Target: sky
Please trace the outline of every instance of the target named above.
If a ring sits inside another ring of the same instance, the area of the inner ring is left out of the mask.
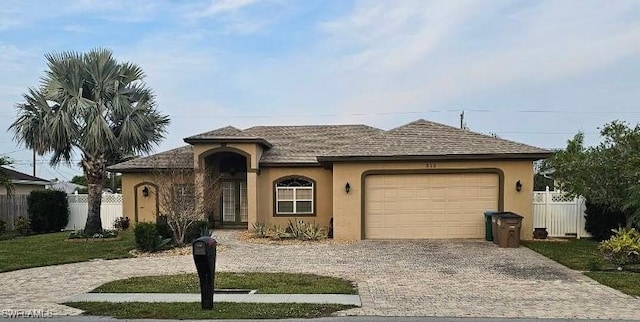
[[[420,118],[459,127],[462,110],[468,129],[544,148],[561,148],[579,131],[585,132],[587,144],[599,143],[598,127],[617,119],[636,125],[640,120],[640,1],[540,0],[517,1],[413,0],[279,0],[123,1],[101,0],[55,1],[3,0],[0,6],[0,129],[0,156],[10,156],[16,170],[31,173],[31,152],[15,142],[8,128],[17,116],[15,106],[29,87],[36,87],[46,68],[44,54],[74,50],[82,52],[98,47],[110,48],[118,60],[134,62],[144,68],[147,84],[155,91],[159,110],[172,118],[166,138],[156,149],[156,153],[183,145],[182,138],[228,125],[244,128],[256,125],[367,124],[387,130]],[[67,180],[82,173],[78,166],[49,166],[47,156],[37,156],[37,176]]]

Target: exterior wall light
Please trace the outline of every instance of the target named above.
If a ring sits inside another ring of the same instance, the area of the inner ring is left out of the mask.
[[[523,186],[520,180],[519,179],[516,183],[516,187],[515,185],[516,191],[520,192],[521,191]]]
[[[347,182],[345,186],[345,190],[347,194],[350,192],[350,187],[351,189],[349,182]]]
[[[146,185],[142,190],[142,193],[144,197],[148,197],[149,195],[149,189]]]

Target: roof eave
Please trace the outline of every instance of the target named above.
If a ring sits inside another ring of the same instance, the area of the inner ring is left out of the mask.
[[[37,185],[48,185],[52,183],[50,181],[46,181],[28,180],[11,180],[12,183],[15,184]]]
[[[267,148],[271,148],[273,145],[266,140],[261,138],[244,138],[230,137],[208,138],[197,138],[189,137],[182,140],[188,144],[207,143],[258,143],[262,145]]]
[[[108,166],[107,171],[114,173],[126,173],[147,172],[151,172],[159,170],[179,169],[184,170],[191,170],[194,168],[192,167],[174,167],[170,168],[166,167],[159,167],[147,168],[139,167],[123,168],[117,169],[119,168],[113,168],[109,167]]]
[[[552,153],[502,153],[498,154],[459,154],[437,155],[402,155],[380,156],[318,156],[317,158],[319,162],[342,162],[365,161],[409,161],[432,160],[535,160],[548,158],[554,154]]]

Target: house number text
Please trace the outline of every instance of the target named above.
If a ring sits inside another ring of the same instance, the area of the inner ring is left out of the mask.
[[[427,169],[431,169],[436,168],[436,163],[426,163],[426,167]]]

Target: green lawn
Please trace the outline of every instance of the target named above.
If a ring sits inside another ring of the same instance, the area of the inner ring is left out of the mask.
[[[522,244],[531,249],[563,265],[575,270],[586,271],[591,270],[594,263],[605,264],[597,250],[598,242],[586,239],[569,239],[571,240],[554,242],[548,241],[522,241]]]
[[[606,272],[602,271],[596,271],[594,272],[585,272],[584,274],[597,281],[600,283],[621,291],[627,294],[636,296],[640,296],[640,273],[628,272],[618,272],[610,271]]]
[[[321,276],[309,274],[267,273],[244,273],[216,272],[215,288],[222,289],[251,289],[263,294],[358,294],[352,282],[338,278]],[[178,275],[137,277],[110,282],[99,287],[92,291],[98,293],[200,293],[198,278],[196,274],[180,274]]]
[[[215,303],[213,310],[202,310],[199,303],[141,303],[137,302],[127,303],[87,302],[64,303],[64,304],[84,310],[86,315],[110,316],[122,319],[135,319],[139,318],[152,319],[268,319],[291,318],[313,318],[330,316],[333,312],[354,308],[351,306],[330,304],[268,303],[229,303],[225,302]]]
[[[78,242],[66,242],[69,232],[65,232],[35,235],[24,237],[18,237],[13,239],[0,241],[0,272],[10,271],[19,269],[52,265],[85,261],[98,258],[103,259],[110,259],[130,257],[128,252],[135,248],[133,234],[130,230],[120,234],[121,239],[110,241]]]
[[[573,239],[573,240],[557,242],[544,241],[522,241],[523,245],[535,251],[572,269],[577,270],[584,271],[584,274],[600,283],[621,291],[629,295],[640,296],[640,273],[623,271],[616,271],[614,266],[606,263],[602,258],[597,248],[599,242],[583,239]]]

